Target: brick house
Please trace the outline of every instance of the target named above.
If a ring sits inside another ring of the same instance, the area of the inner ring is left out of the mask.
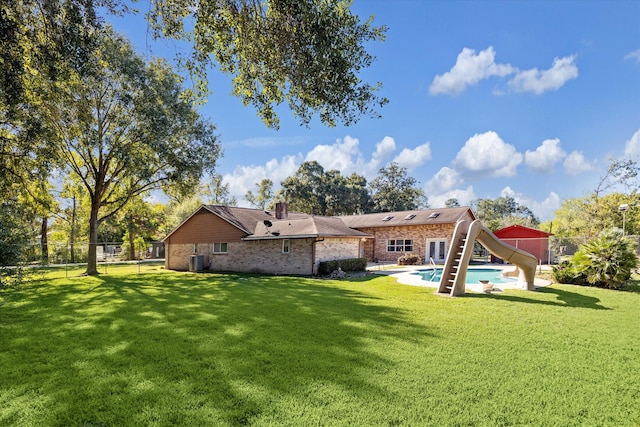
[[[470,222],[476,219],[470,207],[445,208],[368,214],[345,216],[340,217],[345,224],[350,227],[371,235],[374,239],[367,239],[364,243],[364,255],[370,261],[395,261],[404,253],[410,252],[420,256],[426,264],[432,258],[437,263],[444,263],[456,223],[461,220],[466,220]]]
[[[226,271],[308,275],[316,273],[320,262],[331,260],[357,258],[362,256],[364,241],[372,236],[348,227],[338,217],[325,217],[299,213],[289,213],[285,203],[278,203],[275,212],[235,207],[203,205],[165,238],[165,268],[175,270],[188,270],[192,255],[202,256],[203,268],[212,271]]]

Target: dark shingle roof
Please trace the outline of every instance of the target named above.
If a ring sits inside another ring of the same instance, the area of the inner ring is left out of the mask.
[[[217,215],[222,219],[228,222],[248,234],[254,234],[257,223],[262,223],[266,220],[273,221],[277,221],[275,217],[275,212],[267,211],[263,211],[258,209],[235,207],[216,205],[205,205],[204,207],[211,212]],[[293,219],[306,217],[309,215],[293,212],[288,212],[288,218]]]
[[[453,207],[449,208],[430,209],[379,213],[357,215],[341,216],[342,221],[348,226],[352,228],[365,228],[431,224],[446,224],[455,223],[459,220],[465,218],[468,212],[474,220],[475,216],[469,207]]]
[[[205,208],[246,233],[245,239],[251,240],[256,239],[315,237],[368,237],[368,234],[349,228],[338,217],[324,217],[295,212],[288,212],[287,219],[278,220],[272,212],[255,209],[213,205],[207,205]],[[265,219],[272,223],[268,228],[265,224]]]
[[[263,222],[258,222],[255,231],[252,235],[245,237],[245,240],[283,238],[318,237],[370,237],[370,235],[347,227],[339,218],[331,217],[324,217],[311,215],[295,218],[289,213],[288,219],[278,220],[271,220],[271,226],[267,228]]]

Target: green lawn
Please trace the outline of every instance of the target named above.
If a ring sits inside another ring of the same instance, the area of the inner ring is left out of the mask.
[[[640,293],[556,285],[535,292],[513,291],[489,295],[471,294],[457,298],[435,296],[432,289],[399,285],[386,275],[344,281],[241,275],[175,273],[160,270],[143,274],[114,272],[98,277],[55,278],[0,292],[0,425],[86,426],[253,425],[293,426],[334,425],[365,426],[470,425],[639,426],[640,419]]]

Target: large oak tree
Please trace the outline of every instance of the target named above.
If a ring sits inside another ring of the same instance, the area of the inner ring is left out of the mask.
[[[43,104],[46,119],[57,132],[51,146],[53,156],[61,160],[69,171],[78,177],[88,192],[91,205],[89,223],[89,256],[87,274],[97,274],[96,248],[99,223],[119,211],[134,197],[152,190],[170,186],[180,192],[187,192],[196,186],[204,172],[212,172],[220,153],[213,126],[201,118],[192,103],[181,96],[182,90],[169,66],[163,61],[144,62],[133,50],[127,41],[107,28],[100,31],[98,45],[93,58],[91,71],[83,75],[76,74],[63,85],[58,85]]]

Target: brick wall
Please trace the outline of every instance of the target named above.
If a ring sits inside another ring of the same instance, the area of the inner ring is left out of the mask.
[[[228,242],[228,250],[226,254],[212,254],[212,244],[198,244],[198,255],[204,255],[204,268],[212,271],[229,271],[271,274],[292,274],[307,275],[314,274],[320,261],[358,257],[360,239],[346,238],[329,238],[316,242],[316,266],[312,265],[313,249],[314,238],[290,239],[290,251],[287,255],[282,253],[282,239],[235,242]],[[189,261],[194,249],[194,244],[169,244],[166,249],[165,268],[169,269],[186,271],[189,267]]]
[[[455,225],[456,224],[437,224],[435,225],[422,225],[395,227],[359,228],[360,231],[374,235],[374,239],[368,239],[364,244],[364,255],[370,261],[376,260],[385,261],[391,261],[395,262],[402,253],[394,252],[387,252],[387,240],[394,239],[413,240],[413,253],[420,256],[424,260],[426,253],[426,239],[442,239],[447,241],[447,251]]]
[[[316,262],[314,274],[318,268],[320,262],[341,259],[350,259],[360,257],[360,238],[326,238],[322,241],[318,241],[316,244]]]
[[[229,271],[274,274],[300,274],[305,275],[312,274],[312,265],[311,256],[313,239],[290,239],[290,251],[287,255],[282,253],[282,240],[269,240],[234,242],[228,242],[227,254],[212,254],[212,244],[198,244],[198,255],[204,255],[204,268],[213,271]],[[193,253],[193,244],[170,244],[167,249],[167,255],[165,261],[165,268],[176,270],[188,270],[190,257]]]

